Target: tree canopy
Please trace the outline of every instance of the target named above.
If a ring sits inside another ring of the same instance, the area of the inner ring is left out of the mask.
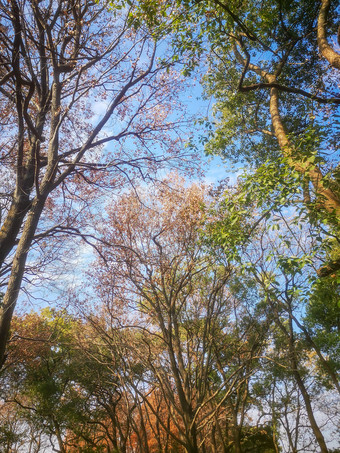
[[[340,317],[340,204],[338,130],[340,47],[339,9],[335,1],[242,0],[238,2],[177,0],[88,1],[72,0],[0,0],[0,176],[0,450],[6,452],[46,452],[175,453],[338,452],[339,345]],[[22,305],[32,280],[54,292],[47,273],[63,276],[64,294],[56,303],[46,300],[46,307]],[[240,175],[232,185],[229,178],[209,184],[200,178],[199,155],[220,156],[227,168],[233,164]],[[187,87],[194,91],[200,81],[208,113],[186,109]],[[85,246],[92,250],[86,257],[86,271],[74,252]],[[66,273],[72,266],[80,281],[70,286]]]

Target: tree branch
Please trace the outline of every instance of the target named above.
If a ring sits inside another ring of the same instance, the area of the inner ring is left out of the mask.
[[[317,40],[320,52],[323,57],[327,59],[331,66],[340,70],[340,54],[335,51],[329,44],[327,39],[326,32],[327,18],[330,6],[330,0],[322,0],[321,6],[318,18],[317,33]]]

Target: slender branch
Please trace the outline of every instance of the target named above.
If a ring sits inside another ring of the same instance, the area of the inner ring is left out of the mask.
[[[266,88],[275,88],[281,91],[289,93],[300,94],[308,98],[316,101],[323,104],[335,104],[340,105],[340,98],[334,97],[336,98],[324,98],[308,92],[299,88],[288,87],[280,84],[276,82],[267,83],[263,82],[244,86],[242,84],[244,77],[244,70],[239,83],[238,89],[242,92],[246,92]],[[249,65],[245,65],[244,69]]]

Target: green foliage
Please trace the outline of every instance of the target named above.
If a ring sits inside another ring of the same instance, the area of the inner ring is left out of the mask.
[[[34,417],[38,423],[48,419],[56,418],[61,427],[67,426],[74,417],[81,404],[78,393],[74,387],[79,373],[80,364],[77,359],[79,355],[74,346],[76,329],[78,322],[74,320],[65,312],[47,308],[42,310],[40,319],[36,328],[49,332],[48,342],[45,347],[32,363],[26,361],[25,378],[20,392],[30,397],[34,403]]]
[[[237,187],[232,190],[227,190],[216,205],[216,209],[213,213],[214,221],[209,225],[208,234],[212,241],[222,246],[229,258],[244,262],[242,251],[256,236],[258,230],[267,222],[269,228],[275,231],[280,231],[280,213],[294,209],[296,213],[296,223],[302,224],[307,216],[305,208],[299,204],[298,196],[301,192],[301,179],[299,173],[291,171],[283,158],[275,163],[268,161],[251,173],[245,173],[239,177]],[[282,235],[282,241],[289,247],[288,239]],[[284,265],[294,265],[293,258]]]
[[[13,337],[17,335],[19,339],[12,343],[9,352],[13,365],[5,371],[4,376],[8,384],[2,396],[6,398],[15,398],[19,405],[22,419],[34,424],[36,428],[48,435],[54,435],[59,431],[64,438],[68,432],[83,439],[82,452],[102,451],[103,445],[92,446],[96,438],[97,423],[104,423],[107,413],[101,402],[102,395],[114,404],[115,399],[120,398],[111,367],[104,366],[100,363],[104,358],[104,351],[99,342],[95,344],[83,344],[84,331],[88,328],[78,319],[63,310],[45,308],[39,314],[31,313],[18,323],[15,319]],[[20,361],[16,361],[16,355],[20,355]],[[89,445],[85,439],[92,439]]]
[[[336,371],[340,371],[340,284],[335,275],[330,277],[317,281],[314,286],[309,302],[306,308],[305,321],[308,328],[312,330],[314,334],[314,340],[318,346],[327,356],[329,365]]]
[[[16,443],[20,440],[21,434],[17,433],[13,428],[9,422],[5,423],[0,426],[0,447],[3,448],[1,451],[10,451],[6,449],[11,445],[15,444]]]
[[[338,162],[332,155],[336,148],[336,129],[332,120],[337,108],[336,102],[314,102],[313,95],[326,99],[330,94],[337,93],[334,79],[318,56],[316,25],[320,4],[310,0],[288,2],[279,0],[259,2],[255,0],[249,0],[237,5],[222,3],[217,1],[201,2],[184,1],[176,3],[178,19],[173,30],[173,44],[181,55],[187,54],[189,74],[197,62],[194,56],[206,51],[208,67],[204,69],[203,82],[207,96],[214,101],[212,121],[202,117],[200,122],[206,131],[200,142],[204,144],[207,154],[218,154],[237,163],[244,161],[248,166],[259,169],[253,173],[255,191],[258,177],[261,186],[254,196],[260,198],[266,188],[282,190],[281,198],[276,202],[283,207],[287,206],[291,197],[289,189],[303,201],[313,224],[321,222],[335,226],[339,223],[336,217],[322,208],[324,200],[314,180],[314,193],[310,186],[309,172],[317,167],[322,176],[322,187],[331,189],[335,197],[339,197]],[[276,83],[283,88],[279,90],[279,115],[290,143],[289,158],[284,162],[281,158],[286,152],[279,143],[269,105],[272,94],[264,84],[268,83],[266,74],[274,74]],[[334,32],[337,28],[332,13],[332,4],[327,27]],[[231,219],[231,229],[235,225],[239,226],[237,219]],[[245,91],[244,87],[256,87]],[[274,172],[279,168],[278,178]],[[250,65],[246,65],[247,55]],[[267,181],[262,177],[264,171]],[[299,176],[295,168],[299,168]],[[285,171],[281,172],[283,164]]]
[[[325,69],[317,58],[317,46],[314,27],[319,5],[312,1],[307,0],[302,2],[289,2],[289,6],[283,2],[259,2],[253,1],[243,2],[241,6],[234,10],[235,20],[231,20],[231,12],[217,8],[215,16],[215,31],[206,35],[214,51],[210,59],[210,68],[204,80],[208,97],[212,95],[215,101],[214,111],[216,119],[215,124],[216,134],[209,144],[207,150],[212,153],[219,152],[237,160],[242,156],[252,165],[268,159],[277,157],[279,150],[271,126],[271,120],[268,109],[268,91],[261,89],[239,94],[238,87],[243,68],[233,54],[233,36],[240,36],[240,26],[244,26],[247,36],[243,36],[244,46],[251,55],[251,62],[273,73],[282,62],[280,57],[289,51],[289,64],[284,65],[280,73],[279,80],[282,85],[297,87],[324,87],[323,77]],[[280,96],[281,110],[288,133],[298,141],[303,137],[308,139],[308,131],[313,126],[329,134],[329,139],[334,136],[331,126],[327,126],[315,115],[318,107],[302,97],[282,92]],[[259,82],[261,78],[249,70],[245,75],[244,86]],[[210,21],[206,27],[214,27]],[[296,42],[292,50],[290,48],[292,42]]]
[[[273,429],[271,426],[267,426],[255,427],[247,426],[242,428],[242,450],[246,453],[277,453],[273,439]]]

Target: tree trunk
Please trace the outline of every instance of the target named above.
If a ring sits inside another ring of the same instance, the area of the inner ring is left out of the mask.
[[[0,310],[0,370],[3,365],[5,360],[5,354],[6,346],[9,335],[11,322],[21,286],[25,268],[28,253],[45,203],[46,197],[40,196],[32,207],[27,219],[14,257],[7,289]]]
[[[14,193],[13,200],[8,213],[0,231],[0,268],[1,268],[6,258],[13,248],[24,219],[30,207],[29,194],[31,190],[30,186],[25,188],[17,188]]]
[[[197,440],[197,432],[196,425],[190,422],[189,424],[190,428],[186,430],[186,447],[187,453],[199,453],[198,445]],[[187,423],[190,420],[186,420]],[[189,418],[192,419],[192,417]]]
[[[315,437],[319,445],[320,449],[320,453],[328,453],[328,449],[323,436],[315,419],[312,407],[310,398],[299,372],[296,368],[294,368],[293,371],[294,376],[302,396],[304,401],[309,421]],[[293,368],[296,367],[296,362],[293,359]]]
[[[275,134],[283,154],[287,159],[288,164],[294,169],[300,173],[307,176],[312,183],[314,187],[316,195],[321,197],[321,202],[327,211],[331,213],[335,213],[338,220],[340,219],[340,200],[336,194],[331,190],[324,186],[323,176],[320,170],[316,165],[301,161],[295,154],[294,150],[288,139],[281,120],[278,102],[278,88],[271,88],[270,95],[270,110],[271,118]],[[275,76],[268,76],[268,82],[275,82]]]
[[[323,57],[327,59],[331,66],[335,68],[340,69],[340,54],[334,51],[334,50],[329,44],[327,39],[326,32],[327,18],[330,5],[330,0],[322,0],[321,6],[318,19],[317,34],[317,40],[320,52]]]
[[[241,442],[241,435],[240,437],[241,432],[239,425],[238,427],[237,413],[237,409],[236,411],[233,407],[233,427],[232,431],[233,433],[234,449],[235,453],[242,453]]]
[[[328,449],[323,436],[315,419],[311,403],[311,400],[298,369],[298,360],[296,356],[295,344],[293,328],[292,322],[292,318],[290,316],[289,321],[289,343],[290,359],[292,367],[293,374],[302,396],[304,401],[309,421],[315,437],[319,445],[320,449],[320,453],[328,453]]]

